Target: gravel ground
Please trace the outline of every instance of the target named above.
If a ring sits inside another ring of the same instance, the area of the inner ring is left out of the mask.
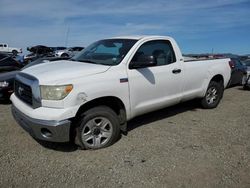
[[[53,144],[45,146],[31,138],[24,130],[15,123],[10,112],[10,104],[0,104],[0,187],[182,187],[250,187],[250,91],[243,91],[239,86],[226,90],[222,102],[216,109],[210,110],[201,109],[194,101],[185,103],[139,117],[129,123],[130,130],[127,136],[123,136],[118,142],[109,148],[93,151],[83,151],[70,144]]]

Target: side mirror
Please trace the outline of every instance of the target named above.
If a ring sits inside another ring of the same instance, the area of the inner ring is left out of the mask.
[[[133,58],[131,62],[130,61],[129,69],[145,68],[148,67],[156,66],[158,64],[155,61],[153,56],[145,55],[141,55],[136,58]]]

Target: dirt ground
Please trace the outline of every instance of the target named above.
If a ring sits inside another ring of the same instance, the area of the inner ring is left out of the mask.
[[[226,89],[223,99],[218,107],[212,110],[203,110],[193,101],[181,104],[139,117],[129,122],[129,133],[112,146],[101,150],[89,151],[78,150],[73,144],[52,144],[46,145],[39,143],[32,138],[14,121],[10,111],[11,104],[0,104],[0,187],[182,187],[250,187],[250,91],[245,91],[238,87]]]

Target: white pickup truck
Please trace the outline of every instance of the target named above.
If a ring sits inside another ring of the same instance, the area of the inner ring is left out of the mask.
[[[20,72],[16,77],[14,93],[11,97],[12,103],[12,113],[17,122],[36,139],[54,142],[67,142],[72,140],[83,149],[94,149],[106,147],[117,141],[121,134],[127,130],[127,121],[137,116],[195,98],[199,98],[203,107],[208,109],[215,108],[219,103],[230,78],[231,70],[229,64],[230,59],[220,59],[196,61],[184,61],[180,50],[175,40],[169,37],[157,36],[138,36],[134,37],[119,37],[101,40],[90,45],[78,55],[69,60],[46,63],[28,68]]]
[[[21,48],[17,48],[9,47],[8,44],[4,43],[0,43],[0,52],[9,53],[11,53],[16,56],[18,53],[22,53],[22,49]]]

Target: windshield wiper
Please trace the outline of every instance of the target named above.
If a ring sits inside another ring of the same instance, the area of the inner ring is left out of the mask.
[[[80,60],[73,59],[75,60],[73,61],[77,61],[85,63],[98,64],[100,65],[111,66],[111,64],[104,63],[96,62],[89,60],[86,59]]]
[[[89,60],[76,60],[76,61],[88,63],[97,64],[96,62]]]

